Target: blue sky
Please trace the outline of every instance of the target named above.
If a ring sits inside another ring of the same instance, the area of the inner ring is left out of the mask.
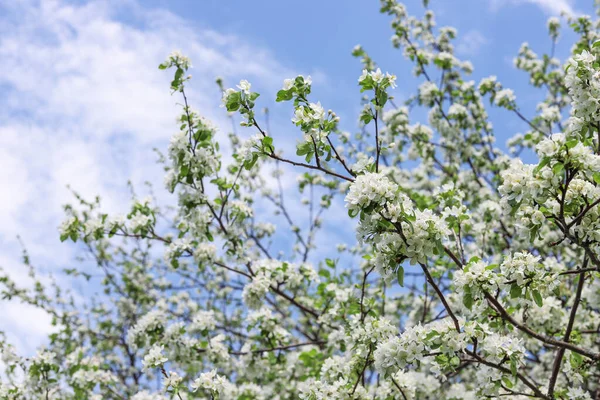
[[[351,48],[360,43],[383,69],[398,75],[397,98],[412,93],[418,82],[411,75],[412,66],[390,44],[389,18],[379,14],[378,1],[350,0],[325,1],[169,0],[108,0],[104,1],[34,0],[0,0],[0,145],[0,264],[20,282],[27,282],[26,271],[20,266],[16,234],[21,235],[35,262],[43,273],[55,273],[60,280],[59,268],[72,266],[77,247],[59,243],[56,229],[61,219],[61,206],[71,200],[67,184],[85,196],[101,195],[108,212],[123,212],[128,200],[127,179],[140,188],[147,179],[162,188],[162,173],[156,165],[152,147],[165,148],[175,128],[176,100],[168,94],[168,76],[156,67],[172,49],[181,49],[193,59],[191,103],[227,131],[229,125],[219,104],[219,94],[213,79],[219,74],[232,86],[241,78],[249,79],[262,94],[260,105],[272,108],[274,139],[291,144],[301,135],[290,123],[291,110],[287,104],[275,104],[273,98],[283,79],[300,73],[314,76],[313,98],[340,114],[344,129],[355,129],[360,96],[356,84],[361,64],[351,56]],[[527,41],[538,54],[548,50],[551,44],[546,32],[546,19],[563,11],[592,13],[590,2],[563,0],[430,0],[439,26],[450,25],[459,28],[458,57],[471,60],[475,68],[473,79],[495,74],[506,86],[514,89],[525,115],[531,115],[541,94],[527,87],[527,77],[511,65],[522,42]],[[27,307],[1,304],[0,325],[21,348],[32,349],[49,329],[47,317]],[[526,129],[523,123],[511,114],[492,113],[499,141]],[[571,36],[563,30],[556,55],[563,57],[568,53]],[[406,1],[410,13],[422,14],[420,1]],[[344,238],[344,233],[335,232],[327,237],[332,243]],[[162,191],[158,196],[166,202],[168,198]]]
[[[379,1],[366,2],[362,0],[328,1],[308,0],[299,4],[283,1],[268,1],[252,2],[241,0],[223,2],[218,0],[193,1],[145,0],[144,6],[163,8],[193,21],[200,29],[207,28],[235,35],[271,52],[279,62],[300,71],[317,70],[327,76],[327,85],[315,86],[314,92],[325,105],[337,111],[350,123],[345,128],[354,129],[354,117],[359,109],[356,77],[360,70],[360,62],[351,56],[351,48],[360,43],[383,69],[395,73],[399,78],[398,97],[412,93],[419,82],[411,76],[412,65],[403,58],[401,52],[392,48],[389,39],[391,33],[389,17],[379,13]],[[528,86],[528,77],[512,67],[512,61],[522,43],[528,41],[537,53],[549,51],[551,43],[546,30],[547,19],[563,10],[576,13],[593,13],[591,1],[549,0],[431,0],[430,7],[435,11],[438,26],[452,25],[458,28],[457,52],[459,57],[471,60],[476,68],[472,77],[476,81],[485,76],[496,75],[507,87],[514,88],[525,116],[532,114],[542,94]],[[504,139],[523,129],[523,123],[515,118],[501,118],[502,110],[494,120],[499,138]],[[567,55],[572,37],[568,28],[564,30],[555,54],[562,59]],[[410,13],[421,15],[423,11],[421,0],[407,0],[406,4]]]
[[[270,49],[281,63],[303,70],[317,69],[326,73],[331,84],[336,89],[341,87],[356,98],[356,77],[359,65],[350,53],[354,45],[361,44],[383,69],[398,74],[401,92],[404,87],[414,87],[415,82],[410,76],[410,64],[403,59],[401,52],[393,49],[388,39],[391,35],[389,16],[379,14],[379,2],[359,0],[329,1],[309,0],[299,4],[283,1],[266,1],[252,2],[241,0],[224,2],[219,0],[192,1],[146,0],[144,5],[166,8],[179,15],[189,17],[200,27],[206,27],[242,37],[258,46]],[[540,52],[549,50],[550,44],[546,29],[546,20],[561,8],[588,13],[592,12],[591,1],[541,0],[431,0],[431,8],[435,11],[438,26],[452,25],[459,29],[459,56],[473,60],[475,67],[474,78],[495,74],[509,87],[526,89],[527,77],[511,68],[512,60],[522,42],[527,41]],[[421,15],[423,10],[420,0],[404,1],[410,13]],[[335,92],[322,94],[346,109],[349,105],[347,99]],[[557,56],[567,55],[569,46],[559,46]],[[570,35],[561,37],[567,44]]]

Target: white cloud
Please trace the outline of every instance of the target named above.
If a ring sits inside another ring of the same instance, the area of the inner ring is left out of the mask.
[[[164,10],[147,10],[134,1],[94,1],[76,5],[66,0],[0,0],[0,87],[3,94],[0,100],[0,250],[5,255],[0,264],[22,282],[27,277],[17,272],[22,268],[15,236],[21,235],[36,264],[46,272],[67,266],[72,262],[74,247],[59,244],[56,229],[62,217],[61,205],[72,200],[67,184],[88,198],[99,194],[107,211],[123,211],[128,195],[126,183],[129,178],[139,187],[145,179],[161,185],[163,176],[155,161],[153,147],[164,149],[174,128],[178,99],[169,95],[169,74],[156,68],[171,50],[180,49],[193,60],[193,84],[189,94],[192,105],[223,128],[223,138],[230,125],[218,105],[220,96],[214,78],[219,75],[232,84],[241,78],[248,78],[261,92],[274,93],[284,78],[295,74],[280,64],[268,50],[250,45],[240,38],[210,30],[192,27],[190,23]],[[46,322],[34,316],[18,320],[19,315],[31,315],[31,310],[25,307],[1,304],[6,311],[0,317],[0,327],[24,338],[29,350],[37,344],[48,328]]]
[[[464,55],[471,56],[476,55],[479,51],[484,45],[488,44],[488,40],[480,31],[472,30],[463,35],[459,35],[459,40],[456,49],[457,53]]]
[[[573,15],[577,13],[574,9],[574,0],[492,0],[491,3],[492,9],[496,10],[505,5],[533,4],[538,6],[546,13],[550,15],[554,15],[558,16],[563,12]]]

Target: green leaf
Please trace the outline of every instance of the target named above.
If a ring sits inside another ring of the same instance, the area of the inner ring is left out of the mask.
[[[577,353],[571,352],[569,360],[572,367],[574,368],[578,368],[582,365],[583,361],[583,356]]]
[[[310,152],[306,154],[305,159],[307,163],[310,163],[314,154],[315,153],[311,150]]]
[[[377,100],[378,106],[383,107],[384,107],[387,101],[388,97],[387,93],[384,91],[380,91],[378,95],[377,96]]]
[[[510,288],[510,294],[511,298],[516,298],[521,297],[522,291],[521,287],[515,283],[513,283]]]
[[[240,108],[241,102],[241,96],[239,92],[236,92],[231,94],[227,97],[227,101],[225,105],[227,110],[227,111],[232,112],[236,111]]]
[[[269,136],[267,136],[262,139],[263,148],[267,150],[269,152],[273,152],[274,150],[274,148],[272,144],[273,142],[273,138]]]
[[[505,386],[509,389],[513,388],[514,385],[512,381],[506,376],[502,377],[502,379],[504,386]]]
[[[363,113],[360,118],[360,121],[364,123],[365,125],[369,124],[369,122],[373,120],[373,116],[369,113]]]
[[[544,157],[540,162],[534,169],[533,173],[538,173],[541,169],[549,163],[551,159],[548,157]]]
[[[470,258],[468,262],[469,264],[472,263],[476,262],[481,261],[481,258],[476,256],[474,256]]]
[[[181,79],[184,73],[184,70],[180,68],[178,68],[175,73],[173,81],[171,83],[171,88],[174,89],[178,89],[181,83]]]
[[[568,149],[570,149],[576,146],[579,141],[577,139],[573,139],[566,142],[565,145]]]
[[[450,359],[450,365],[454,367],[458,367],[460,364],[460,358],[457,356],[455,356]]]
[[[435,330],[432,330],[426,335],[425,340],[427,342],[434,338],[434,337],[439,335],[439,332],[434,329]]]
[[[311,152],[312,150],[312,144],[306,142],[300,143],[302,144],[297,145],[297,148],[296,155],[300,156],[305,155]]]
[[[401,287],[404,287],[404,269],[402,265],[399,265],[397,271],[396,270],[398,282]]]
[[[279,90],[277,93],[276,101],[279,102],[284,101],[288,101],[292,99],[293,97],[293,89],[289,89],[291,90]]]
[[[324,269],[320,269],[318,273],[318,275],[323,277],[327,279],[329,279],[331,276],[330,272],[328,270]]]
[[[464,295],[463,296],[463,304],[467,309],[471,310],[474,302],[473,298],[470,291],[465,291]]]
[[[554,165],[552,169],[553,173],[556,175],[560,174],[564,170],[564,166],[563,164],[559,162]]]
[[[515,359],[511,359],[510,366],[511,372],[513,376],[516,376],[517,374],[517,363]]]
[[[543,305],[543,300],[541,295],[539,291],[537,290],[533,290],[532,293],[535,303],[539,306],[537,307],[542,307]]]

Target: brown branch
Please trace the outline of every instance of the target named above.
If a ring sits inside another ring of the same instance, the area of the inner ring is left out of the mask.
[[[294,161],[282,158],[274,153],[262,153],[273,159],[295,166],[300,166],[309,169],[317,170],[336,177],[350,182],[354,182],[354,179],[337,173],[322,167],[315,166],[308,164]]]
[[[343,159],[338,153],[336,148],[333,144],[329,136],[327,136],[327,140],[330,146],[334,153],[335,158],[339,161],[348,173],[353,176],[357,176],[356,175],[347,165]]]
[[[468,361],[472,361],[480,363],[499,370],[507,374],[512,374],[511,370],[505,367],[486,360],[477,354],[469,350],[465,350],[465,353],[474,358],[474,360],[466,360]],[[549,397],[543,394],[537,387],[537,386],[521,373],[517,372],[516,377],[528,387],[532,390],[537,397],[545,399],[549,399]]]
[[[567,349],[582,355],[595,361],[600,361],[600,353],[595,353],[566,342],[545,336],[534,331],[526,325],[514,319],[492,295],[488,292],[484,291],[485,296],[489,303],[491,303],[502,318],[510,323],[518,329],[532,337],[533,337],[547,344]]]
[[[585,272],[580,272],[579,279],[575,297],[573,306],[572,306],[569,319],[563,340],[564,342],[568,342],[572,331],[578,307],[580,302],[585,279]],[[556,355],[551,376],[548,387],[548,396],[553,399],[554,390],[560,368],[565,351],[565,348],[560,348]],[[588,261],[588,257],[585,257],[582,268],[584,270],[586,269]]]
[[[306,346],[315,345],[319,346],[324,344],[324,341],[317,341],[313,342],[306,342],[282,346],[265,349],[261,349],[253,350],[246,352],[238,351],[240,352],[231,352],[228,354],[235,355],[258,354],[282,350],[288,350]]]
[[[424,264],[420,263],[420,265],[428,281],[434,289],[449,315],[452,320],[457,331],[460,332],[460,326],[459,322],[457,318],[451,309],[444,296],[442,292],[438,286],[433,279],[428,269]]]

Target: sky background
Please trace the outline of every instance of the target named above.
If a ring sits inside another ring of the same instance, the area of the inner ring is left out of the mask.
[[[66,285],[73,285],[59,271],[74,265],[79,250],[75,245],[59,243],[57,229],[62,217],[62,206],[72,200],[67,184],[88,198],[101,195],[105,211],[123,212],[128,204],[127,180],[140,189],[147,180],[162,188],[163,175],[152,148],[166,149],[171,134],[176,130],[177,98],[170,96],[168,86],[170,74],[156,68],[172,50],[181,49],[193,62],[190,96],[193,106],[220,126],[224,137],[230,126],[222,109],[215,77],[222,76],[229,87],[246,78],[262,94],[258,105],[270,107],[275,144],[279,139],[291,143],[302,136],[289,121],[292,111],[288,104],[275,104],[273,100],[284,78],[307,73],[313,77],[313,98],[340,115],[343,129],[356,130],[360,96],[356,83],[362,66],[351,54],[352,47],[360,43],[383,70],[398,75],[397,99],[412,94],[420,81],[412,77],[412,65],[390,44],[390,18],[379,13],[379,1],[351,0],[305,0],[301,2],[276,0],[118,0],[92,1],[42,0],[0,0],[0,265],[19,282],[27,283],[27,273],[20,261],[21,248],[16,238],[19,234],[39,272],[54,275]],[[507,87],[513,88],[524,115],[531,115],[542,94],[528,87],[528,78],[511,63],[522,42],[528,42],[538,54],[549,51],[551,43],[546,30],[547,18],[564,10],[571,13],[592,13],[591,1],[549,0],[430,0],[438,26],[454,25],[458,30],[457,56],[471,60],[475,68],[473,80],[494,74]],[[49,318],[35,309],[14,303],[0,303],[0,327],[20,349],[29,352],[40,344],[50,329]],[[527,128],[512,114],[491,113],[499,142]],[[563,59],[568,53],[573,36],[563,29],[556,55]],[[353,232],[332,232],[326,235],[332,242],[354,237]],[[406,1],[410,14],[422,15],[421,1]],[[158,196],[169,201],[163,190]]]

